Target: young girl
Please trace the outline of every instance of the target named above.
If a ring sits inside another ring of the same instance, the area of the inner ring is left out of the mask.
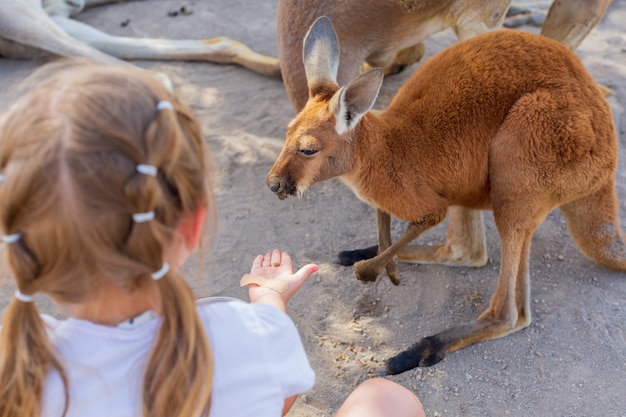
[[[289,254],[277,250],[254,259],[249,282],[250,304],[228,299],[209,299],[196,303],[192,291],[177,270],[198,244],[208,212],[209,225],[216,225],[206,152],[199,125],[188,107],[177,100],[166,88],[146,73],[136,69],[79,63],[66,65],[22,98],[0,120],[0,226],[8,267],[17,289],[3,316],[0,341],[0,416],[149,416],[274,417],[287,413],[297,395],[313,387],[314,377],[295,326],[285,312],[288,300],[318,267],[310,263],[294,273]],[[393,410],[403,410],[406,403],[411,417],[423,415],[418,400],[406,389],[382,379],[363,384],[348,400],[338,415],[365,416],[357,407],[372,401],[372,390],[382,395],[377,404],[393,401]],[[33,295],[47,294],[69,319],[63,321],[38,313]]]

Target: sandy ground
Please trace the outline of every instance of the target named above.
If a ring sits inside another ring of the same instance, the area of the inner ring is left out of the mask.
[[[246,299],[246,291],[237,284],[256,254],[279,247],[290,252],[298,265],[316,261],[321,269],[290,302],[290,311],[299,328],[317,378],[315,387],[299,399],[289,416],[331,416],[356,384],[378,373],[386,359],[423,337],[478,316],[486,307],[496,284],[500,262],[499,239],[490,213],[485,213],[490,262],[479,269],[400,264],[402,284],[395,288],[385,276],[376,284],[364,285],[357,281],[351,268],[333,265],[334,256],[340,250],[368,246],[375,242],[375,211],[361,202],[336,179],[315,185],[304,199],[280,201],[265,186],[265,177],[284,141],[285,127],[295,114],[281,82],[262,77],[240,67],[201,63],[135,62],[140,66],[169,74],[179,95],[197,111],[218,168],[217,189],[220,226],[216,238],[184,267],[199,297],[218,295]],[[434,367],[410,371],[390,378],[413,390],[423,403],[428,416],[626,416],[626,274],[606,270],[585,259],[575,248],[558,210],[550,214],[535,235],[530,259],[533,323],[529,328],[495,341],[481,343],[451,354]],[[276,57],[275,0],[148,0],[100,7],[86,11],[77,18],[114,35],[204,39],[222,34],[241,41],[259,52]],[[622,223],[626,225],[626,117],[622,114],[626,101],[626,0],[617,0],[601,23],[576,51],[596,80],[617,90],[609,99],[620,136],[620,162],[617,176]],[[15,96],[15,85],[43,63],[0,59],[0,111],[7,108]],[[384,107],[415,66],[385,81],[377,106]],[[451,31],[438,34],[426,42],[427,57],[456,41]],[[422,242],[439,242],[445,235],[445,224],[421,238]],[[194,11],[190,16],[168,17],[167,13],[183,6]],[[0,307],[6,306],[11,286],[3,286]],[[393,222],[395,236],[402,232],[402,223]],[[44,300],[38,303],[43,311],[54,312]],[[528,25],[519,29],[537,32]],[[127,27],[120,24],[130,18]]]

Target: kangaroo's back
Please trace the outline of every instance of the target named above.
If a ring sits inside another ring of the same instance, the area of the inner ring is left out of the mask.
[[[592,78],[575,54],[561,44],[548,38],[514,30],[500,29],[454,44],[423,63],[397,93],[387,110],[388,116],[415,111],[426,102],[433,119],[442,117],[447,120],[443,113],[454,110],[456,120],[466,122],[479,119],[493,126],[498,126],[497,121],[504,118],[513,104],[526,94],[542,90],[567,92],[563,105],[569,108],[586,106],[597,107],[600,113],[605,114],[608,104]]]
[[[609,105],[595,82],[574,53],[557,42],[545,37],[512,30],[503,29],[485,34],[457,43],[423,63],[399,91],[381,118],[395,132],[403,132],[397,136],[411,142],[404,145],[406,152],[414,155],[412,163],[416,166],[424,166],[424,149],[428,149],[428,156],[432,161],[425,169],[440,171],[441,186],[454,187],[453,194],[460,195],[465,190],[484,195],[489,191],[489,159],[495,157],[493,141],[504,124],[516,127],[513,132],[526,132],[529,121],[543,119],[542,133],[533,140],[528,139],[524,145],[550,163],[565,165],[588,152],[606,156],[600,164],[612,165],[617,151],[617,139]]]

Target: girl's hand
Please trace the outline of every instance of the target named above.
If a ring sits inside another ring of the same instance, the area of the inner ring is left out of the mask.
[[[287,289],[280,293],[273,289],[255,284],[249,284],[248,287],[250,302],[254,303],[258,302],[270,304],[275,306],[283,311],[286,311],[286,305],[289,300],[299,289],[309,276],[318,270],[318,266],[314,264],[308,264],[300,268],[294,275],[292,259],[288,253],[276,249],[271,253],[264,255],[258,255],[253,262],[250,272],[250,274],[263,277],[272,280],[284,280],[287,284]]]

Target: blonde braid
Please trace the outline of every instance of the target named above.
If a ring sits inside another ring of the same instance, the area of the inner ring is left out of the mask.
[[[162,268],[166,249],[182,216],[191,214],[200,207],[212,208],[205,147],[199,124],[188,107],[179,102],[157,81],[144,72],[132,68],[108,67],[82,63],[55,75],[34,90],[23,105],[28,111],[13,113],[0,131],[0,165],[19,172],[18,176],[4,171],[12,187],[0,186],[0,224],[4,230],[19,230],[25,240],[7,251],[10,266],[19,288],[30,294],[41,291],[61,302],[84,302],[97,293],[105,279],[129,293],[151,279],[150,274]],[[190,417],[209,415],[213,361],[209,343],[195,306],[193,293],[185,280],[174,271],[169,271],[157,283],[162,299],[163,324],[147,365],[143,386],[144,415]],[[46,375],[55,368],[63,379],[68,402],[67,377],[55,356],[42,321],[33,305],[14,300],[6,311],[0,344],[0,417],[12,415],[38,416]],[[148,164],[159,168],[156,178],[135,172],[138,164]],[[154,211],[154,219],[138,223],[133,221],[132,214]],[[156,110],[156,104],[166,96],[174,109]]]
[[[62,415],[66,414],[69,404],[69,398],[67,392],[67,377],[51,346],[43,321],[33,303],[13,299],[4,313],[2,324],[2,336],[0,340],[0,400],[0,417],[12,417],[19,416],[36,417],[40,416],[41,401],[44,385],[48,374],[51,369],[55,369],[59,374],[65,387],[65,408]]]

